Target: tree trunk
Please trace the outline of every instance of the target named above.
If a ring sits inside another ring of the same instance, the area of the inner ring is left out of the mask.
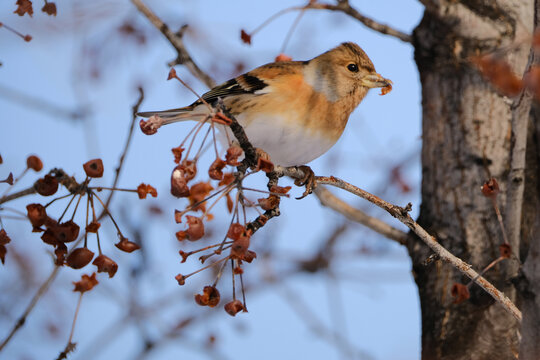
[[[498,181],[500,192],[497,198],[515,259],[504,260],[486,273],[485,277],[520,306],[521,297],[514,285],[520,273],[520,260],[526,259],[530,234],[534,225],[534,215],[531,221],[530,208],[536,210],[538,196],[537,179],[538,163],[525,156],[525,147],[537,149],[538,136],[527,136],[527,125],[534,125],[535,118],[531,111],[531,95],[522,93],[516,100],[507,98],[485,80],[471,62],[471,57],[494,52],[507,61],[518,76],[522,75],[530,61],[534,59],[530,51],[530,40],[535,26],[536,0],[423,0],[426,7],[424,16],[414,33],[415,57],[421,77],[423,102],[422,203],[418,222],[435,236],[441,244],[479,271],[499,257],[499,246],[505,241],[492,202],[479,191],[484,182],[493,176]],[[411,240],[408,246],[421,302],[422,320],[422,360],[439,359],[516,359],[520,349],[520,324],[476,284],[470,287],[470,299],[457,305],[450,294],[453,283],[467,284],[469,280],[449,265],[439,262],[423,265],[431,251],[417,240]]]

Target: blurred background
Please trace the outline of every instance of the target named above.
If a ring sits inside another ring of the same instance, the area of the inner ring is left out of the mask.
[[[297,201],[304,189],[293,186],[291,198],[281,200],[281,216],[273,219],[252,238],[251,247],[259,257],[244,268],[248,312],[231,317],[221,308],[199,307],[192,296],[214,280],[215,274],[208,270],[190,278],[181,288],[173,277],[201,268],[195,257],[181,264],[175,232],[185,227],[174,223],[174,209],[186,207],[186,201],[169,195],[170,174],[174,165],[170,149],[177,146],[191,128],[187,123],[168,125],[152,136],[145,136],[137,126],[119,179],[119,187],[132,189],[142,182],[154,185],[160,196],[141,201],[132,193],[116,193],[110,209],[126,237],[141,244],[142,249],[129,255],[114,248],[117,233],[110,221],[104,221],[100,234],[103,252],[118,262],[119,269],[114,279],[99,273],[99,285],[83,297],[73,339],[78,344],[70,359],[233,359],[319,358],[332,359],[418,359],[420,351],[420,319],[418,298],[406,249],[320,205],[315,195]],[[82,181],[85,176],[81,165],[92,158],[103,158],[106,174],[92,184],[110,186],[129,131],[133,104],[137,101],[139,85],[145,91],[141,111],[166,109],[190,104],[196,98],[176,81],[166,81],[170,62],[177,54],[167,41],[128,0],[56,1],[57,17],[41,13],[42,2],[34,0],[34,17],[14,15],[15,0],[0,3],[0,22],[34,38],[29,42],[0,27],[0,90],[1,128],[0,132],[1,180],[11,172],[17,177],[26,168],[26,156],[36,154],[44,161],[42,174],[28,173],[10,192],[23,189],[55,166]],[[254,35],[250,46],[241,42],[240,29],[251,32],[272,15],[288,7],[305,5],[300,1],[147,0],[146,4],[174,31],[188,23],[184,38],[186,47],[200,67],[219,83],[272,60],[282,52],[297,60],[307,60],[345,41],[355,41],[366,51],[380,74],[394,81],[393,91],[383,97],[373,89],[351,117],[342,139],[326,154],[310,164],[316,175],[334,175],[399,205],[413,202],[413,218],[419,209],[421,128],[419,79],[410,45],[371,30],[345,14],[321,10],[306,11],[289,39],[288,34],[299,12],[287,12]],[[4,204],[0,212],[2,225],[11,238],[5,264],[0,267],[0,339],[4,338],[54,268],[52,248],[44,243],[25,218],[27,203],[47,203],[50,199],[35,195]],[[96,270],[91,264],[79,271],[64,267],[28,317],[26,323],[0,354],[1,359],[53,359],[62,351],[69,335],[78,297],[71,283]],[[417,1],[415,0],[349,1],[362,14],[410,34],[421,18],[423,8]],[[225,205],[217,206],[208,229],[209,244],[222,238],[230,220]],[[333,194],[405,231],[405,227],[370,204],[333,189]],[[201,94],[208,89],[182,66],[176,66],[177,74]],[[224,276],[219,283],[223,304],[231,298],[230,276]],[[329,257],[327,267],[309,266],[321,252]],[[48,212],[60,214],[68,202],[57,201]],[[0,184],[0,195],[9,189],[7,184]],[[279,184],[293,184],[287,178]]]

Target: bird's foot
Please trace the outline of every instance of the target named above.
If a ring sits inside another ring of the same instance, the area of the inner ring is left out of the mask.
[[[294,168],[303,172],[304,173],[304,177],[300,179],[296,179],[293,183],[297,186],[305,186],[305,190],[302,196],[295,198],[299,200],[304,198],[308,195],[311,194],[317,185],[315,181],[315,175],[312,169],[308,166],[302,165],[304,166],[295,166]]]

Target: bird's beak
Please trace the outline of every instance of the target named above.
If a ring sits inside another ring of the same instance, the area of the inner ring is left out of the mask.
[[[361,81],[362,85],[369,88],[374,88],[387,87],[391,85],[392,81],[388,79],[384,78],[380,75],[380,74],[376,73],[374,74],[370,74],[362,78]]]

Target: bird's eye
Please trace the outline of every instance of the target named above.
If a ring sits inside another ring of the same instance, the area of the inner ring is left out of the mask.
[[[352,72],[358,72],[359,70],[357,65],[353,63],[352,63],[348,65],[347,64],[347,69]]]

